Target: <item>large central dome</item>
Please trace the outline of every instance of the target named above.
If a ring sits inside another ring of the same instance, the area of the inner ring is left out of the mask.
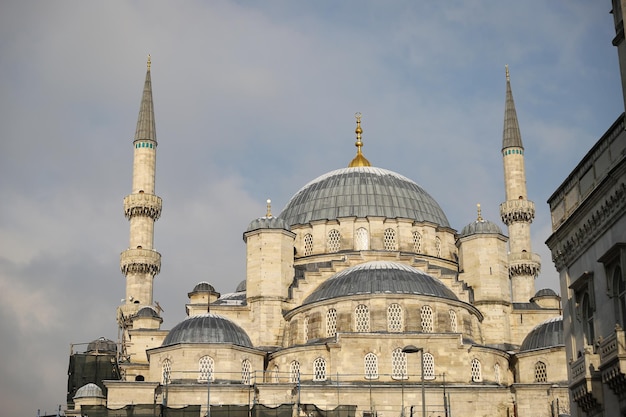
[[[289,225],[304,224],[317,220],[330,220],[342,217],[357,216],[355,217],[378,216],[390,218],[407,218],[419,221],[427,221],[442,226],[449,227],[449,223],[443,211],[435,200],[421,187],[406,177],[388,170],[372,167],[350,167],[336,170],[323,175],[308,183],[295,194],[279,216]]]

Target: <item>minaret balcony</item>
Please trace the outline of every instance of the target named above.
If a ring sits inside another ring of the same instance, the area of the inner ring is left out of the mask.
[[[502,220],[507,226],[515,222],[526,222],[530,223],[533,221],[535,214],[535,205],[532,201],[521,199],[509,200],[500,204],[500,214]]]
[[[614,332],[608,337],[600,342],[599,346],[600,362],[600,369],[603,383],[608,385],[615,394],[620,396],[626,392],[626,334],[622,328],[617,324]]]
[[[541,268],[541,259],[538,254],[527,252],[522,252],[518,253],[511,253],[508,255],[509,265],[509,277],[524,275],[528,275],[536,277],[539,275]]]
[[[160,272],[161,262],[161,254],[154,250],[136,248],[138,249],[128,249],[121,253],[120,262],[121,271],[125,276],[129,273],[145,273],[150,274],[153,276]]]
[[[139,192],[141,193],[131,194],[124,198],[124,214],[129,219],[135,216],[140,216],[149,217],[156,221],[160,217],[162,208],[162,199],[156,195]]]
[[[575,361],[570,363],[570,383],[569,388],[572,395],[572,399],[587,413],[600,408],[602,403],[602,384],[599,370],[600,356],[596,354],[592,353],[590,349],[585,349],[585,352]]]

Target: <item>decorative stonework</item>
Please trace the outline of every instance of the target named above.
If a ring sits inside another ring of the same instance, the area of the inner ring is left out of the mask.
[[[602,341],[599,346],[600,362],[600,367],[602,379],[602,383],[607,384],[616,395],[620,396],[626,393],[626,376],[624,373],[626,366],[626,335],[619,325],[616,325],[615,332]]]
[[[140,216],[149,217],[156,221],[160,217],[162,208],[162,199],[156,195],[143,193],[138,193],[129,195],[124,198],[124,213],[127,219],[129,219],[135,216]]]
[[[535,207],[534,202],[527,200],[510,200],[500,204],[500,213],[502,221],[508,226],[513,223],[518,222],[525,222],[532,223],[535,215]]]
[[[509,277],[511,278],[517,276],[530,276],[537,277],[541,270],[541,265],[540,258],[537,254],[525,252],[513,253],[509,254]]]
[[[161,262],[161,256],[159,252],[153,250],[141,249],[129,249],[121,253],[120,265],[122,273],[126,275],[130,273],[146,273],[153,276],[158,274],[160,272]]]

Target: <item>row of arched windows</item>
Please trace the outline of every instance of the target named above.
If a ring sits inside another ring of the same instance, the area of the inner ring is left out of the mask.
[[[369,232],[365,227],[361,227],[356,230],[354,238],[354,250],[360,251],[370,249],[370,239]],[[383,231],[383,248],[387,251],[398,251],[398,242],[396,229],[388,228]],[[342,250],[341,243],[341,234],[338,229],[333,229],[328,232],[327,239],[327,252],[334,253]],[[412,237],[413,251],[416,253],[423,253],[422,236],[418,231],[412,231]],[[309,256],[313,254],[313,238],[312,234],[308,233],[304,236],[304,256]],[[435,255],[441,258],[442,250],[441,238],[435,236]]]
[[[404,331],[404,312],[402,306],[396,303],[392,303],[387,308],[387,331],[392,332],[400,332]],[[354,311],[354,332],[371,332],[369,307],[364,304],[358,304]],[[420,316],[422,331],[426,333],[430,333],[434,332],[434,313],[432,307],[425,305],[420,308]],[[337,330],[337,318],[338,316],[336,308],[330,308],[326,314],[326,337],[335,337]],[[451,332],[458,332],[458,327],[457,316],[455,310],[448,310],[450,328]],[[309,317],[305,316],[303,320],[303,331],[305,342],[309,340]]]
[[[202,383],[215,380],[215,363],[213,358],[207,355],[200,357],[198,364],[198,376],[197,381]],[[250,385],[251,381],[251,362],[247,359],[243,359],[241,365],[241,383],[243,384]],[[167,384],[171,383],[172,364],[170,358],[165,358],[162,363],[162,377],[161,381],[163,384]]]

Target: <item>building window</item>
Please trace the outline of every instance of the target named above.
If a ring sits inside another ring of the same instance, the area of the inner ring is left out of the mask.
[[[481,364],[479,360],[477,359],[472,359],[471,364],[471,381],[474,382],[481,382],[482,380]]]
[[[396,232],[393,228],[388,228],[384,230],[384,236],[383,238],[384,250],[389,251],[396,251],[397,249],[397,245]]]
[[[397,348],[392,351],[392,379],[408,379],[407,370],[407,357],[406,353],[402,352],[402,348]]]
[[[305,316],[303,320],[303,330],[304,342],[306,343],[309,339],[309,316]]]
[[[428,353],[423,353],[424,369],[424,379],[427,380],[431,380],[435,379],[435,368],[434,357],[432,354]]]
[[[249,360],[245,358],[242,362],[242,369],[241,380],[242,384],[249,385],[250,385],[251,379],[251,364]]]
[[[501,383],[501,374],[499,362],[494,365],[494,372],[495,382],[499,384]]]
[[[421,234],[417,231],[413,231],[412,233],[413,249],[415,253],[422,253],[422,238]]]
[[[356,230],[355,237],[355,250],[359,251],[364,250],[369,250],[369,234],[366,228],[361,227]]]
[[[162,381],[161,379],[162,384],[167,384],[171,383],[171,361],[169,358],[165,358],[162,364]]]
[[[326,363],[325,359],[321,358],[318,358],[314,360],[313,364],[313,368],[314,372],[313,381],[325,381],[326,379]]]
[[[336,309],[332,308],[328,310],[326,320],[326,337],[334,337],[336,334],[337,317],[337,313]]]
[[[458,325],[456,312],[453,310],[449,310],[450,323],[451,327],[451,331],[455,333],[458,331]]]
[[[543,383],[547,382],[547,368],[545,363],[541,361],[538,361],[535,365],[535,382]]]
[[[278,383],[280,382],[279,369],[278,365],[276,365],[274,366],[273,377],[273,381],[274,383]]]
[[[615,305],[615,310],[616,320],[619,324],[624,330],[626,327],[626,283],[621,269],[619,265],[614,267],[613,274],[613,286]]]
[[[327,244],[328,248],[328,252],[332,253],[340,251],[341,247],[340,242],[341,244],[341,236],[339,231],[335,229],[332,229],[328,234],[328,240]]]
[[[593,345],[595,338],[594,326],[593,317],[593,308],[591,302],[590,297],[588,292],[583,294],[581,306],[583,331],[585,338],[585,343],[588,345]]]
[[[291,362],[290,367],[289,379],[290,383],[298,383],[300,380],[300,363],[295,360]]]
[[[313,238],[311,234],[307,233],[304,237],[304,256],[308,256],[312,254],[313,252]]]
[[[421,306],[421,321],[422,331],[426,333],[433,333],[433,312],[431,306]]]
[[[442,256],[442,246],[441,239],[438,237],[436,237],[435,240],[435,250],[437,258]]]
[[[388,332],[403,332],[403,314],[402,307],[398,304],[394,303],[394,304],[389,305],[387,312],[387,316]]]
[[[377,357],[374,353],[370,353],[366,354],[364,360],[365,379],[378,379],[378,362]]]
[[[361,304],[356,307],[355,312],[355,332],[370,332],[370,323],[369,308],[365,305]]]
[[[207,382],[210,378],[212,382],[214,379],[214,360],[209,356],[202,356],[199,361],[199,373],[198,382]]]

